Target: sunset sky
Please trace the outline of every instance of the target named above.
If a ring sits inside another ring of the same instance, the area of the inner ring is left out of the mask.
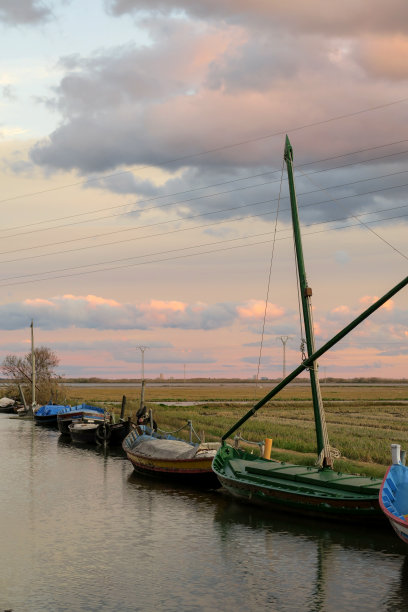
[[[301,363],[298,301],[286,171],[282,169],[285,134],[291,138],[308,281],[312,288],[317,347],[408,274],[408,3],[404,0],[344,0],[340,3],[315,0],[286,3],[270,0],[0,0],[0,173],[1,177],[0,314],[0,361],[9,353],[25,354],[30,348],[30,321],[34,320],[36,344],[49,346],[60,356],[60,373],[67,376],[140,377],[141,346],[145,346],[146,377],[249,377],[258,376],[277,377],[282,374],[282,336],[287,336],[287,371]],[[408,377],[408,289],[404,290],[320,360],[321,376]],[[271,260],[269,296],[261,357],[260,347]]]

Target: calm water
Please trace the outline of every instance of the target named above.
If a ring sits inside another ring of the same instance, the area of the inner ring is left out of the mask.
[[[408,565],[404,547],[388,527],[375,533],[307,522],[288,521],[260,510],[236,504],[220,492],[202,493],[151,482],[133,475],[130,463],[118,455],[77,448],[62,442],[58,432],[43,429],[30,423],[0,415],[0,507],[1,529],[0,582],[0,611],[12,608],[13,612],[108,611],[164,610],[169,611],[221,610],[316,611],[408,611]]]

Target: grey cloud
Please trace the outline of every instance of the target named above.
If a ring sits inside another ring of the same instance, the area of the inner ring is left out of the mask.
[[[0,0],[0,21],[10,25],[19,25],[40,23],[49,19],[53,13],[51,9],[43,0]]]
[[[0,306],[0,321],[3,329],[12,330],[28,328],[33,318],[37,327],[48,330],[63,329],[74,327],[85,329],[109,329],[124,330],[135,329],[144,330],[156,328],[193,329],[213,330],[231,325],[238,317],[237,304],[231,303],[222,303],[211,305],[203,305],[199,304],[187,305],[184,310],[178,310],[166,305],[158,307],[128,304],[113,306],[106,303],[95,303],[84,298],[74,299],[56,298],[50,303],[45,302],[4,304]]]
[[[269,39],[264,32],[251,33],[241,46],[228,45],[224,54],[200,72],[191,61],[197,39],[205,43],[210,29],[182,19],[166,21],[160,18],[145,25],[152,34],[152,45],[142,48],[127,45],[86,58],[73,55],[62,59],[59,65],[67,72],[48,103],[62,114],[60,127],[31,149],[31,160],[49,171],[76,170],[82,175],[108,172],[136,165],[162,167],[170,171],[183,169],[182,176],[170,180],[159,188],[135,174],[111,176],[89,183],[87,187],[97,186],[119,194],[133,194],[146,199],[222,181],[266,171],[269,160],[280,166],[285,131],[295,130],[293,141],[297,164],[360,148],[362,134],[366,143],[373,115],[342,122],[301,130],[297,126],[341,113],[333,108],[333,99],[342,100],[347,83],[349,109],[370,106],[372,99],[382,101],[384,90],[364,83],[356,76],[355,65],[338,66],[329,59],[329,43],[322,38],[274,29]],[[347,168],[314,175],[317,186],[296,175],[302,221],[309,223],[341,219],[373,207],[380,195],[365,192],[397,184],[397,178],[349,185],[355,180],[387,173],[389,166],[384,160],[351,170]],[[215,211],[278,198],[279,181],[250,190],[238,190],[204,199],[196,192],[194,201],[181,206],[179,196],[172,207],[181,216],[204,212],[209,220],[259,214],[266,220],[272,219],[276,204],[267,202],[244,210]],[[201,12],[203,16],[212,11],[234,12],[235,3],[135,2],[111,2],[111,9],[116,15],[128,10],[151,7],[164,11],[172,7]],[[389,133],[399,133],[402,119],[398,106],[382,121],[377,118],[375,145],[389,141]],[[266,3],[240,5],[240,12],[277,14],[289,12],[276,3]],[[382,191],[385,209],[403,200],[404,188]],[[287,191],[283,194],[280,221],[289,222]],[[321,162],[314,165],[314,171],[323,170],[327,164]],[[311,10],[326,9],[316,1]],[[137,213],[147,203],[141,203],[133,208]],[[242,141],[242,146],[223,146]],[[258,136],[259,142],[245,142]],[[300,72],[295,74],[295,58]],[[274,138],[263,138],[268,135],[279,134]]]
[[[15,89],[10,85],[6,85],[1,88],[2,96],[5,99],[9,101],[14,101],[18,98],[17,97],[15,93]]]
[[[310,0],[306,3],[300,2],[295,4],[283,3],[279,0],[255,0],[251,2],[244,0],[180,0],[110,0],[108,6],[112,14],[119,15],[149,11],[168,15],[180,10],[194,18],[217,21],[221,19],[234,24],[250,24],[267,28],[277,24],[303,31],[332,33],[338,36],[358,31],[393,32],[407,31],[408,17],[408,6],[404,0],[391,0],[386,4],[380,0],[345,0],[340,4],[334,5],[323,0]]]
[[[256,36],[251,37],[237,49],[232,52],[227,52],[216,62],[210,64],[206,81],[206,85],[211,89],[221,89],[230,94],[246,91],[270,92],[274,85],[278,83],[282,84],[292,80],[306,71],[310,72],[310,57],[314,57],[314,70],[324,72],[330,69],[331,65],[328,59],[328,42],[315,38],[296,37],[292,34],[277,31],[273,28],[266,33],[257,31]]]

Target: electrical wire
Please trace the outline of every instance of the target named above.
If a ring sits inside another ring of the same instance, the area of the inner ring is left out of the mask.
[[[135,201],[127,203],[86,212],[38,221],[32,223],[4,228],[2,232],[8,232],[19,229],[24,229],[28,227],[37,227],[42,224],[73,219],[106,211],[110,211],[151,202],[159,199],[181,195],[197,191],[216,187],[263,176],[270,174],[275,174],[279,171],[271,170],[270,171],[213,184],[207,185],[169,194],[159,195],[148,199]],[[187,199],[142,209],[137,211],[138,214],[173,206],[205,198],[214,197],[226,193],[259,187],[278,182],[278,180],[274,180],[263,183],[257,183],[253,185],[243,186],[236,189]],[[52,226],[38,230],[31,230],[27,232],[19,232],[15,234],[3,235],[4,239],[41,231],[52,230],[64,227],[97,221],[109,218],[113,218],[121,216],[128,216],[135,212],[127,210],[123,212],[106,216],[82,220],[74,223],[56,226]],[[402,155],[408,152],[407,150],[401,152],[393,153],[381,156],[330,168],[316,170],[308,173],[308,175],[318,173],[331,171],[343,168],[385,159],[397,155]],[[366,151],[385,147],[391,145],[387,144],[343,154],[304,164],[300,164],[297,169],[341,157],[347,156]],[[405,140],[391,144],[398,144],[407,141]],[[386,173],[382,178],[391,175]]]
[[[261,245],[270,243],[270,240],[260,241],[254,243],[227,247],[219,249],[187,254],[161,259],[116,266],[108,268],[92,270],[69,274],[59,275],[51,277],[41,278],[13,283],[2,283],[0,278],[0,287],[23,284],[40,281],[63,278],[113,270],[155,263],[160,263],[177,259],[226,251],[235,249]],[[174,252],[183,251],[194,248],[201,248],[205,246],[212,246],[247,239],[249,236],[245,236],[221,241],[179,248],[160,252],[114,260],[93,264],[84,264],[77,266],[51,271],[9,277],[2,280],[31,277],[58,272],[73,270],[99,265],[104,265],[148,257],[166,254]],[[359,221],[358,223],[305,233],[304,236],[313,235],[341,229],[360,226]],[[249,238],[264,236],[270,236],[271,232],[267,232],[250,236]],[[276,238],[277,241],[289,239],[291,236]],[[390,218],[393,219],[408,216],[408,214]],[[378,223],[377,219],[367,223]],[[316,224],[321,226],[321,222]]]
[[[155,168],[192,159],[216,152],[233,148],[287,134],[322,125],[371,112],[408,102],[408,97],[386,103],[363,109],[349,113],[294,127],[250,139],[245,140],[216,147],[199,152],[182,156],[168,160],[164,160],[155,164]],[[50,192],[75,186],[83,185],[103,179],[109,178],[133,172],[130,170],[104,175],[86,180],[44,190],[18,195],[13,197],[0,200],[0,204],[4,202],[15,200],[21,198],[44,194]],[[138,171],[152,168],[151,164],[137,167]]]

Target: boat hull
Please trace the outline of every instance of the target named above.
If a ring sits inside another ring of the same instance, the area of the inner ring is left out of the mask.
[[[75,443],[82,444],[96,444],[96,431],[100,424],[101,423],[72,423],[69,427],[69,431],[71,436],[71,440]]]
[[[339,520],[350,522],[368,521],[383,522],[378,500],[378,496],[381,480],[342,474],[327,470],[320,470],[316,467],[300,466],[257,458],[239,449],[224,445],[217,454],[213,462],[213,469],[223,487],[233,496],[248,503],[265,506],[277,511],[302,515],[317,518]]]
[[[48,415],[43,416],[39,415],[34,415],[34,419],[36,424],[43,426],[49,427],[53,427],[57,428],[57,415]]]
[[[221,485],[212,470],[212,464],[213,456],[196,456],[188,458],[176,458],[168,456],[147,456],[131,446],[137,441],[138,435],[137,428],[128,435],[123,442],[122,446],[128,459],[132,464],[135,471],[140,474],[154,478],[167,479],[174,481],[181,481],[194,486],[210,488],[217,488]],[[163,440],[170,442],[170,448],[172,442],[181,442],[187,444],[185,441],[170,437],[166,439],[159,436],[156,437],[153,431],[150,440],[159,442]]]
[[[400,463],[390,466],[384,477],[380,491],[379,497],[379,501],[381,509],[399,538],[408,546],[408,468]]]
[[[103,423],[104,419],[104,414],[94,413],[91,411],[78,410],[80,411],[75,411],[63,413],[57,415],[57,422],[58,428],[61,434],[66,435],[70,435],[69,425],[80,422],[82,420],[87,419],[91,419]]]
[[[124,440],[133,428],[134,426],[130,421],[126,421],[124,422],[114,423],[109,426],[109,438],[108,442],[110,447],[121,447]]]
[[[71,406],[51,404],[47,404],[37,409],[34,413],[34,419],[36,424],[49,427],[58,427],[58,420],[57,420],[59,412],[65,412],[72,409]]]

